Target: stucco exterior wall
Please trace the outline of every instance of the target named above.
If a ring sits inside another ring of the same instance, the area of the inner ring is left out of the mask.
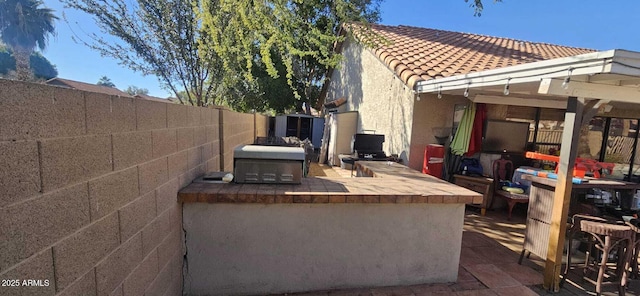
[[[188,234],[187,247],[188,270],[186,270],[185,292],[190,295],[244,295],[269,294],[344,288],[385,286],[456,281],[461,246],[464,204],[226,204],[184,203],[184,227]]]
[[[386,140],[383,146],[384,151],[388,154],[398,154],[407,163],[410,157],[410,143],[413,120],[413,108],[414,98],[413,91],[408,87],[370,51],[353,41],[346,41],[342,52],[344,58],[340,65],[333,73],[327,95],[327,102],[343,97],[347,97],[347,103],[340,107],[340,111],[359,111],[358,132],[370,132],[375,131],[376,134],[384,134]]]
[[[422,94],[419,101],[416,100],[414,107],[414,113],[410,145],[410,154],[408,166],[414,169],[418,170],[422,169],[425,147],[429,144],[437,144],[437,141],[433,133],[432,128],[437,127],[452,127],[453,122],[454,110],[456,104],[466,105],[471,103],[468,99],[462,96],[456,96],[444,95],[439,100],[435,94]]]

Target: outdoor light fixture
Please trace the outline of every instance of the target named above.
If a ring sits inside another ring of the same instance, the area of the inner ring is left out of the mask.
[[[568,75],[564,80],[561,86],[562,86],[563,89],[568,89],[568,87],[570,82],[570,78]]]
[[[438,99],[442,99],[442,94],[441,92],[442,86],[439,86],[437,96]]]
[[[568,89],[570,81],[571,77],[570,79],[573,70],[574,69],[570,68],[568,69],[568,73],[563,82],[561,86],[564,89]]]
[[[463,96],[468,98],[469,94],[469,87],[470,83],[469,83],[466,88],[463,94]]]
[[[510,82],[511,78],[508,78],[507,82],[504,88],[503,93],[506,97],[507,96],[510,94],[509,86],[510,88]]]

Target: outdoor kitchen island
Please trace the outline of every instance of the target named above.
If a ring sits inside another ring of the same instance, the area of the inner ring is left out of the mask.
[[[183,226],[185,230],[188,268],[185,272],[185,293],[192,295],[266,294],[362,287],[405,285],[422,283],[455,282],[457,278],[462,236],[465,203],[478,202],[482,195],[407,168],[396,163],[378,162],[357,162],[359,168],[367,172],[384,171],[373,178],[362,177],[344,178],[313,177],[303,178],[301,185],[229,184],[192,183],[179,192],[178,200],[183,203]]]

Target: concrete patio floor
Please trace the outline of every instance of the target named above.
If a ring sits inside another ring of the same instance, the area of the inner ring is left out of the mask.
[[[571,272],[563,288],[557,293],[547,292],[542,286],[544,261],[532,255],[529,259],[523,260],[522,266],[517,263],[524,238],[526,206],[520,205],[514,209],[513,217],[511,221],[506,220],[506,210],[488,211],[486,216],[480,216],[477,210],[470,208],[466,211],[458,280],[454,283],[413,285],[408,286],[383,287],[325,291],[291,294],[308,296],[315,295],[390,295],[405,296],[416,295],[516,295],[520,296],[535,295],[595,295],[595,287],[581,278],[577,271]],[[310,173],[315,176],[350,177],[350,171],[338,168],[333,168],[316,164],[311,167]],[[627,291],[627,295],[640,295],[640,280],[632,280]],[[612,286],[603,288],[603,295],[617,295],[617,289]]]

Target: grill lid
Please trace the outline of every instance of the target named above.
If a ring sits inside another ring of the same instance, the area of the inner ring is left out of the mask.
[[[252,145],[243,145],[235,148],[234,151],[234,159],[260,159],[283,160],[294,160],[305,161],[305,152],[303,148],[299,147],[270,146]]]
[[[385,141],[385,135],[367,134],[354,134],[354,145],[353,150],[360,150],[379,151],[383,150],[382,148]]]

